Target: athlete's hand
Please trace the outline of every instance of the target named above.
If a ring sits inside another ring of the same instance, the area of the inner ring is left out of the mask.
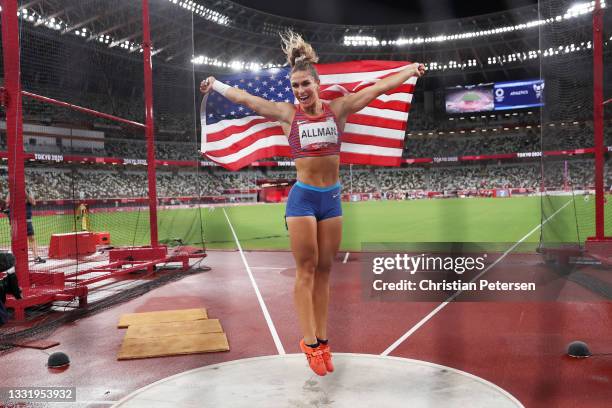
[[[421,77],[425,74],[425,68],[424,64],[420,63],[414,63],[410,66],[414,69],[414,76]]]
[[[215,80],[216,79],[212,76],[211,76],[201,82],[200,87],[200,92],[203,94],[207,94],[212,90],[212,86]]]

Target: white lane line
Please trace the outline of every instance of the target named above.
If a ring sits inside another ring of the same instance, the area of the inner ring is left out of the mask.
[[[459,290],[438,306],[414,326],[392,344],[384,351],[381,354],[381,356],[387,356],[397,348],[403,342],[420,328],[428,321],[457,297],[457,296],[464,291]],[[469,282],[471,283],[478,279],[503,259],[521,243],[539,229],[557,214],[571,203],[573,200],[570,200],[545,220],[539,224],[513,245],[496,260],[479,274]]]
[[[242,260],[244,264],[257,297],[259,303],[270,331],[278,352],[278,354],[282,355],[286,354],[276,329],[273,323],[270,315],[250,268],[231,222],[226,212],[225,208],[223,208],[223,212],[226,218],[238,248]]]
[[[343,264],[346,264],[348,260],[349,256],[350,253],[348,252],[346,252],[343,262]]]

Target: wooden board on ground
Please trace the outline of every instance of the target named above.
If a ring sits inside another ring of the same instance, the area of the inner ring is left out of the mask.
[[[208,318],[206,309],[182,309],[180,310],[175,310],[139,313],[128,314],[122,315],[118,324],[118,328],[126,328],[134,324],[156,324],[168,322],[187,321],[199,320]]]
[[[197,334],[151,338],[145,338],[131,339],[125,338],[118,355],[117,359],[121,360],[168,356],[176,355],[191,354],[210,352],[229,351],[229,345],[225,333],[210,333],[206,334]]]
[[[223,333],[223,330],[218,319],[208,319],[204,320],[200,320],[173,322],[146,325],[136,324],[130,325],[125,335],[125,339],[132,338],[156,338],[172,336],[197,334],[216,333]]]
[[[44,350],[54,347],[60,344],[59,342],[51,340],[34,340],[36,341],[16,342],[12,343],[18,347],[24,348],[28,348]]]

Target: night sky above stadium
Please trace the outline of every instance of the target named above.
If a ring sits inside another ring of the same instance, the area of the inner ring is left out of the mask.
[[[433,0],[296,0],[290,1],[268,0],[232,0],[238,3],[265,12],[286,17],[318,22],[341,24],[352,24],[375,25],[416,23],[473,16],[495,12],[536,4],[535,0]]]

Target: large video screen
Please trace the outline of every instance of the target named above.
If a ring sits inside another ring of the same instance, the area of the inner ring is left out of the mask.
[[[495,103],[495,110],[499,110],[516,109],[533,107],[544,106],[543,93],[544,95],[544,80],[539,80],[516,81],[499,83],[495,83],[494,87]]]
[[[494,84],[485,84],[481,85],[472,85],[450,88],[446,88],[446,112],[450,114],[490,111],[495,109],[493,89]]]
[[[446,89],[446,112],[450,114],[456,114],[526,108],[544,106],[544,80],[537,79],[533,80],[516,81],[474,85],[459,86]]]

